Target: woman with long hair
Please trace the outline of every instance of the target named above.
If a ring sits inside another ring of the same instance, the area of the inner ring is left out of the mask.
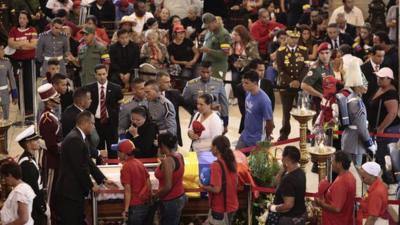
[[[210,205],[210,210],[208,218],[209,224],[215,224],[215,221],[222,221],[226,224],[232,224],[235,213],[238,209],[239,206],[237,192],[238,177],[237,172],[237,164],[233,152],[231,148],[229,139],[223,135],[219,135],[213,139],[211,152],[212,151],[213,155],[217,157],[217,160],[212,163],[210,167],[211,172],[210,175],[210,184],[202,187],[209,193]]]
[[[312,61],[317,59],[318,54],[317,53],[318,45],[317,43],[312,36],[312,32],[310,27],[308,25],[302,24],[299,28],[301,32],[301,36],[299,40],[299,45],[301,45],[307,48],[308,56],[308,60]]]
[[[230,69],[232,72],[232,85],[235,97],[236,95],[235,88],[240,82],[241,78],[241,74],[244,68],[248,65],[251,60],[256,59],[260,59],[257,42],[254,41],[249,31],[245,26],[241,25],[236,25],[233,29],[231,36],[232,36],[232,48],[230,53],[229,60]],[[229,97],[229,91],[227,91],[227,97]]]
[[[8,39],[8,46],[14,49],[16,49],[15,53],[11,55],[11,60],[15,73],[19,68],[23,70],[22,71],[23,77],[19,77],[23,80],[23,87],[19,87],[18,86],[19,90],[23,89],[24,97],[25,115],[33,115],[33,102],[32,95],[33,97],[32,82],[36,79],[36,74],[31,74],[33,73],[33,69],[38,37],[37,36],[37,32],[35,28],[31,25],[32,20],[29,12],[24,10],[21,10],[18,15],[18,23],[16,27],[11,28]],[[36,72],[38,72],[40,68],[36,68]],[[16,84],[19,85],[19,82]]]
[[[159,181],[159,188],[153,197],[156,199],[160,199],[160,225],[179,225],[182,210],[187,201],[183,185],[184,163],[183,156],[179,153],[176,152],[177,146],[177,137],[169,132],[163,133],[158,136],[158,142],[160,153],[164,156],[159,167],[156,168],[155,172],[155,176]]]

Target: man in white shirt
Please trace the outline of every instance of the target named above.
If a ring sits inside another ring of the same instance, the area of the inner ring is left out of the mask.
[[[363,26],[365,21],[362,12],[358,7],[354,6],[354,0],[343,0],[343,5],[335,9],[332,14],[329,21],[329,24],[334,23],[337,17],[337,14],[342,13],[345,15],[345,20],[346,18],[347,23],[351,24],[357,27]]]
[[[152,13],[148,12],[147,13],[145,2],[141,1],[136,1],[134,5],[134,13],[129,16],[131,21],[132,20],[135,21],[136,25],[133,28],[133,30],[139,34],[141,34],[143,30],[143,27],[147,20],[154,17]]]

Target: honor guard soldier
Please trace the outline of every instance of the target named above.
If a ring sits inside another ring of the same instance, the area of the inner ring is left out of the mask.
[[[366,92],[367,81],[363,78],[360,66],[357,62],[357,59],[352,59],[350,66],[346,73],[348,74],[345,78],[345,87],[336,95],[339,112],[339,120],[341,125],[344,129],[341,140],[341,149],[351,155],[355,166],[361,166],[363,156],[369,149],[374,155],[377,149],[377,146],[371,137],[368,131],[367,110],[361,98],[362,94]]]
[[[44,76],[47,71],[47,62],[51,59],[57,59],[60,63],[60,71],[62,74],[66,74],[66,58],[70,58],[71,56],[69,42],[68,38],[66,34],[62,33],[63,21],[59,18],[54,18],[51,23],[51,30],[39,34],[38,42],[36,50],[36,58],[38,62],[42,65],[40,76]]]
[[[148,107],[149,113],[153,122],[157,125],[159,134],[168,132],[167,131],[176,136],[177,134],[177,125],[175,117],[176,113],[173,104],[167,99],[161,95],[157,81],[153,80],[150,80],[145,83],[145,89],[144,89],[147,101],[148,101]]]
[[[298,43],[300,35],[300,31],[292,31],[290,30],[286,32],[288,36],[287,41],[287,45],[283,46],[278,49],[276,59],[278,70],[278,85],[280,89],[280,95],[283,109],[282,126],[280,132],[280,136],[278,140],[286,140],[290,133],[291,128],[290,123],[290,112],[292,108],[294,99],[297,99],[297,94],[300,88],[300,84],[304,77],[308,71],[306,64],[308,57],[307,48],[303,46],[299,46]]]
[[[39,130],[40,134],[43,138],[47,149],[46,153],[47,177],[47,187],[48,195],[47,199],[50,204],[52,218],[52,222],[55,215],[54,189],[56,181],[57,181],[58,169],[60,161],[60,145],[62,141],[62,131],[61,126],[59,120],[54,113],[54,110],[60,103],[59,95],[55,89],[51,84],[48,83],[43,85],[38,88],[38,92],[42,102],[44,102],[45,107],[40,117],[39,124]]]
[[[203,61],[200,66],[200,77],[191,80],[187,82],[186,86],[183,91],[183,97],[187,106],[190,110],[192,116],[196,110],[197,98],[203,94],[208,93],[213,97],[213,105],[212,103],[213,110],[219,110],[222,119],[224,123],[224,133],[228,132],[227,131],[228,119],[229,114],[228,109],[229,107],[223,81],[220,79],[212,77],[211,70],[211,63],[207,61]]]
[[[35,154],[40,150],[40,146],[39,142],[40,136],[36,133],[33,125],[32,125],[20,133],[15,139],[24,150],[18,161],[22,171],[22,180],[26,183],[30,185],[36,195],[33,201],[32,211],[31,215],[34,221],[34,225],[44,225],[47,219],[46,216],[46,209],[45,190],[43,187],[43,182],[41,174],[41,168],[38,166],[42,163],[39,163],[41,157],[35,160],[35,155],[41,155],[41,151],[39,154]]]
[[[7,84],[10,84],[12,99],[13,104],[16,104],[18,96],[18,93],[16,88],[16,84],[14,76],[13,69],[11,62],[6,58],[4,56],[4,50],[5,44],[1,43],[0,44],[0,91],[1,105],[3,113],[3,119],[8,121],[9,117],[9,105],[10,101],[9,92],[9,85]]]

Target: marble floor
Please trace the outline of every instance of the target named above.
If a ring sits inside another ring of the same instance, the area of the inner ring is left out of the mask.
[[[234,145],[239,137],[238,130],[240,122],[240,113],[237,105],[231,105],[229,109],[229,130],[227,134],[226,134]],[[18,157],[21,153],[21,148],[15,141],[15,136],[25,128],[13,126],[8,130],[8,137],[9,155],[13,157]],[[187,135],[187,128],[190,120],[190,116],[185,110],[181,108],[179,113],[180,113],[183,142],[184,146],[178,149],[183,153],[188,152],[190,144],[190,140]],[[275,128],[273,132],[274,142],[279,136],[279,129],[281,128],[282,110],[279,99],[279,95],[276,95],[276,105],[274,115]],[[311,163],[308,163],[306,167],[307,175],[307,192],[316,192],[318,187],[318,175],[310,172],[311,170]],[[16,106],[12,105],[11,107],[10,118],[13,122],[17,121],[21,121],[21,116],[19,111]],[[288,138],[294,138],[299,136],[299,126],[298,122],[291,118],[292,132]],[[352,165],[351,170],[357,180],[357,195],[360,197],[362,188],[361,181],[354,167]],[[396,186],[392,184],[390,188],[390,193],[394,193]],[[292,144],[297,146],[299,145],[298,141]],[[280,151],[278,151],[278,159],[280,156]],[[311,121],[308,126],[311,127]],[[279,146],[277,147],[281,148],[284,146]],[[392,199],[395,196],[391,196]]]

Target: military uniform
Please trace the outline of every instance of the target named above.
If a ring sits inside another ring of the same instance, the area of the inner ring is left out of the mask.
[[[225,28],[221,27],[216,33],[210,32],[206,32],[204,43],[204,47],[209,48],[209,52],[203,53],[202,60],[211,62],[211,66],[212,76],[218,78],[224,79],[226,73],[228,69],[228,54],[224,52],[222,48],[226,48],[225,45],[230,46],[232,42],[229,32]]]
[[[65,33],[60,33],[58,36],[54,35],[50,30],[39,34],[38,42],[36,50],[36,60],[42,64],[41,72],[41,76],[45,76],[47,70],[47,66],[48,60],[54,58],[60,61],[60,73],[66,74],[66,62],[65,57],[68,52],[70,52],[70,48],[68,38]]]
[[[207,93],[213,96],[215,103],[220,105],[220,110],[221,116],[224,122],[224,126],[228,126],[229,107],[223,81],[220,79],[212,77],[205,83],[200,77],[191,80],[187,82],[186,86],[183,91],[183,97],[192,115],[193,115],[195,110],[196,110],[197,98],[203,94]]]
[[[38,165],[39,164],[36,160],[32,154],[25,150],[20,157],[18,161],[21,168],[22,174],[22,180],[26,183],[30,185],[34,192],[35,192],[36,196],[33,201],[32,212],[32,217],[34,221],[34,225],[38,225],[45,224],[46,218],[45,211],[46,213],[46,208],[45,189],[43,189],[43,181],[41,175],[41,171]]]
[[[8,59],[6,58],[2,58],[4,59],[0,59],[0,91],[1,105],[3,113],[3,119],[8,120],[9,118],[9,106],[10,102],[9,91],[9,83],[11,86],[11,90],[12,98],[16,98],[18,97],[14,75],[12,65]]]
[[[291,82],[296,80],[300,82],[302,81],[308,70],[305,62],[308,58],[307,48],[303,46],[296,46],[293,50],[288,46],[283,46],[278,49],[276,59],[278,70],[278,87],[285,89],[280,91],[280,95],[283,109],[282,126],[280,133],[280,138],[285,139],[289,136],[291,128],[290,123],[290,112],[292,108],[294,99],[297,99],[297,93],[300,89],[290,88],[289,85]]]
[[[163,96],[160,95],[158,98],[152,101],[148,101],[148,109],[152,120],[158,127],[159,133],[163,133],[167,131],[175,135],[177,134],[177,126],[175,118],[176,114],[173,104],[167,99]]]
[[[104,63],[109,63],[109,56],[106,48],[102,45],[95,41],[93,42],[96,42],[92,45],[85,45],[79,50],[78,55],[78,59],[80,63],[81,69],[80,75],[81,79],[81,85],[84,86],[90,83],[95,82],[96,82],[94,71],[94,69],[97,64]]]
[[[125,134],[127,129],[130,127],[131,123],[131,110],[139,106],[145,106],[147,109],[148,105],[147,101],[146,99],[140,100],[136,99],[133,97],[130,102],[127,103],[120,106],[119,118],[119,122],[118,129],[119,135],[123,135]]]
[[[24,149],[24,151],[18,160],[18,164],[20,165],[22,174],[22,180],[30,186],[36,195],[33,201],[33,203],[31,215],[34,221],[34,225],[39,225],[46,224],[47,218],[45,214],[46,210],[45,190],[43,187],[43,180],[41,174],[40,162],[42,158],[42,151],[37,149]],[[15,140],[19,143],[21,147],[25,148],[26,146],[22,144],[28,141],[36,141],[41,137],[35,133],[35,129],[33,125],[32,125],[26,129],[19,134],[17,136]],[[38,155],[37,160],[33,154]]]

